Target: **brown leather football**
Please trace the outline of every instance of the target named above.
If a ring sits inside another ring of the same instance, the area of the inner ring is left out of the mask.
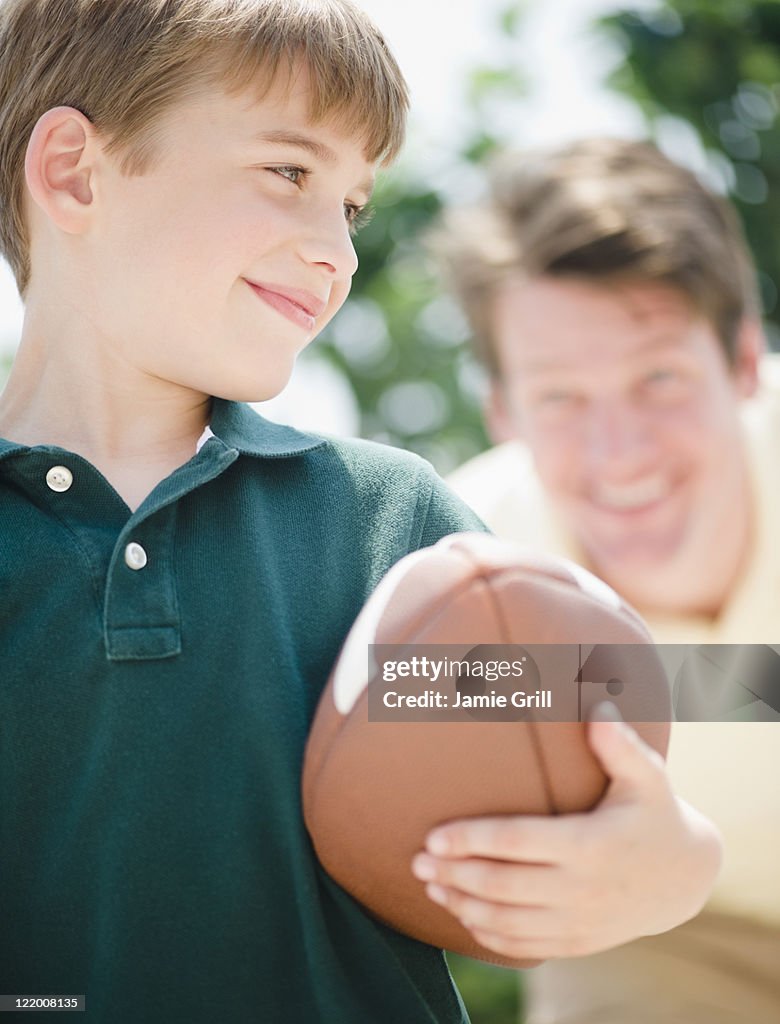
[[[398,562],[378,585],[350,631],[319,704],[308,741],[303,771],[304,819],[321,863],[333,878],[380,920],[412,937],[461,954],[512,967],[532,966],[482,948],[452,914],[426,897],[425,886],[411,872],[411,861],[434,826],[460,818],[504,814],[550,815],[591,809],[603,795],[607,781],[586,740],[584,724],[594,704],[611,699],[647,742],[665,756],[671,715],[668,680],[642,619],[605,584],[572,562],[544,556],[483,534],[455,534]],[[496,679],[467,675],[479,663],[517,667]],[[428,672],[404,676],[398,666],[415,664]],[[433,681],[434,661],[441,672]]]

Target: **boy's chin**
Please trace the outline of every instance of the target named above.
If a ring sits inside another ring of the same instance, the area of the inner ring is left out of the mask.
[[[262,403],[278,397],[286,388],[292,375],[294,364],[262,379],[248,375],[243,379],[225,383],[220,387],[213,387],[210,393],[214,397],[230,401],[250,403]]]
[[[252,387],[248,386],[212,392],[212,396],[230,401],[254,404],[267,402],[279,396],[286,386],[288,381],[284,381],[280,386],[268,387],[262,386]]]

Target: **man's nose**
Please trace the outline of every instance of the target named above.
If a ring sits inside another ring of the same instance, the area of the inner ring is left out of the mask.
[[[636,402],[621,397],[590,402],[585,417],[585,422],[581,425],[587,462],[593,466],[631,469],[644,459],[655,448],[651,418]]]

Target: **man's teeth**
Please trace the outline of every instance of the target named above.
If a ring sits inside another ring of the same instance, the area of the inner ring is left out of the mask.
[[[660,500],[666,496],[669,490],[667,483],[658,477],[633,484],[618,486],[602,484],[595,495],[596,502],[601,505],[621,510],[643,507]]]

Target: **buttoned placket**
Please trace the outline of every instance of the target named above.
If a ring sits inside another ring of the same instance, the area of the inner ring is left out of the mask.
[[[308,434],[263,419],[244,404],[213,399],[211,426],[201,435],[196,456],[160,483],[133,514],[97,469],[81,457],[55,446],[29,447],[0,438],[0,473],[7,473],[68,532],[74,555],[91,579],[107,659],[115,662],[175,657],[181,650],[181,623],[176,591],[174,552],[178,500],[221,474],[241,455],[265,459],[293,457],[328,445],[324,438]]]
[[[11,474],[68,531],[74,555],[91,577],[97,600],[107,660],[118,661],[142,660],[175,657],[181,650],[181,623],[176,588],[174,553],[178,502],[184,496],[224,472],[240,453],[213,436],[194,458],[161,482],[133,514],[94,466],[82,458],[59,448],[41,446],[29,449],[18,445],[5,452],[2,469]]]

